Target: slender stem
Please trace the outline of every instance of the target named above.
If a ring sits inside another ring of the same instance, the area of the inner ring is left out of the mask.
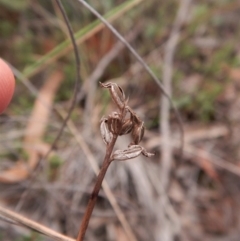
[[[81,65],[80,58],[78,52],[78,48],[75,39],[73,31],[70,23],[66,13],[63,6],[62,5],[61,0],[56,0],[57,5],[58,5],[61,12],[66,23],[66,24],[73,47],[75,56],[76,72],[76,78],[73,96],[71,105],[69,109],[68,113],[66,117],[63,121],[63,123],[49,150],[47,152],[38,162],[36,166],[34,171],[31,173],[30,177],[30,181],[28,187],[22,194],[15,208],[15,211],[19,211],[23,205],[25,199],[29,193],[29,190],[31,190],[30,186],[35,182],[40,167],[43,161],[47,159],[51,152],[53,151],[60,139],[68,121],[69,120],[77,101],[77,96],[80,86],[81,81],[80,72],[80,63]]]
[[[93,190],[88,203],[79,231],[78,237],[77,237],[76,241],[83,241],[89,222],[91,216],[95,205],[97,200],[98,194],[101,188],[102,183],[108,168],[112,160],[111,159],[111,154],[113,150],[115,143],[117,139],[118,135],[114,135],[112,140],[107,147],[106,152],[106,153],[103,164],[97,177],[96,183]]]

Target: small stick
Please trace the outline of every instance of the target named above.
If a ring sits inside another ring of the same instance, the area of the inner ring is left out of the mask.
[[[74,239],[61,234],[47,227],[40,224],[21,215],[15,212],[9,210],[5,208],[0,206],[0,219],[2,218],[6,218],[15,223],[18,225],[21,225],[36,231],[56,240],[61,241],[74,241]]]

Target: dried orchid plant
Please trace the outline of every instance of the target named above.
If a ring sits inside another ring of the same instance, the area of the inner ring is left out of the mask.
[[[127,104],[127,100],[125,97],[124,91],[122,89],[118,84],[109,82],[110,83],[100,83],[101,87],[106,88],[109,90],[111,97],[113,101],[117,107],[117,111],[112,112],[107,118],[103,117],[100,122],[100,129],[101,135],[103,140],[106,145],[106,152],[103,164],[97,177],[96,183],[91,195],[82,221],[77,239],[77,241],[83,241],[93,209],[95,205],[101,186],[107,170],[112,161],[123,161],[135,158],[141,154],[147,157],[153,156],[155,154],[147,152],[142,146],[138,145],[142,139],[144,135],[144,123],[136,114]],[[117,150],[113,151],[118,136],[129,134],[131,132],[132,141],[125,150]]]

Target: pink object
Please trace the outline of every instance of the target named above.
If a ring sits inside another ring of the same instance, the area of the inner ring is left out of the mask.
[[[10,68],[7,64],[8,63],[4,62],[0,57],[0,114],[4,111],[9,104],[12,98],[14,92],[15,86],[15,79],[11,69]]]

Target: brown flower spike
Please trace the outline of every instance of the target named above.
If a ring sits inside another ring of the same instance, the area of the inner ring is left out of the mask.
[[[77,241],[83,241],[88,225],[89,221],[97,199],[98,194],[100,190],[102,182],[104,178],[108,168],[112,161],[116,160],[119,161],[124,161],[135,158],[141,154],[147,157],[153,156],[154,154],[148,152],[141,146],[139,144],[142,139],[144,135],[144,123],[129,106],[126,105],[127,103],[124,92],[120,86],[115,83],[108,82],[110,83],[100,83],[101,87],[106,88],[109,90],[112,99],[118,108],[118,109],[108,116],[107,118],[103,117],[100,122],[100,129],[101,135],[103,140],[106,145],[106,152],[102,166],[98,175],[97,180],[88,203],[85,214],[84,214],[78,235]],[[131,132],[132,141],[125,150],[117,150],[113,151],[118,136],[129,134]]]
[[[109,131],[108,135],[107,133],[102,134],[102,130],[101,132],[103,141],[106,143],[106,136],[115,135],[123,135],[131,133],[132,141],[129,145],[129,148],[125,150],[118,150],[112,155],[112,159],[121,160],[125,160],[134,158],[142,154],[147,157],[153,156],[153,154],[148,152],[142,147],[138,145],[142,139],[144,135],[144,123],[129,106],[126,106],[126,101],[124,92],[120,86],[115,83],[110,82],[105,84],[100,82],[101,87],[108,88],[112,99],[119,109],[121,111],[119,112],[116,111],[109,115],[108,118],[104,118],[104,122],[108,125],[107,131]],[[126,113],[130,113],[130,118],[126,118]],[[99,128],[102,129],[102,127]]]

